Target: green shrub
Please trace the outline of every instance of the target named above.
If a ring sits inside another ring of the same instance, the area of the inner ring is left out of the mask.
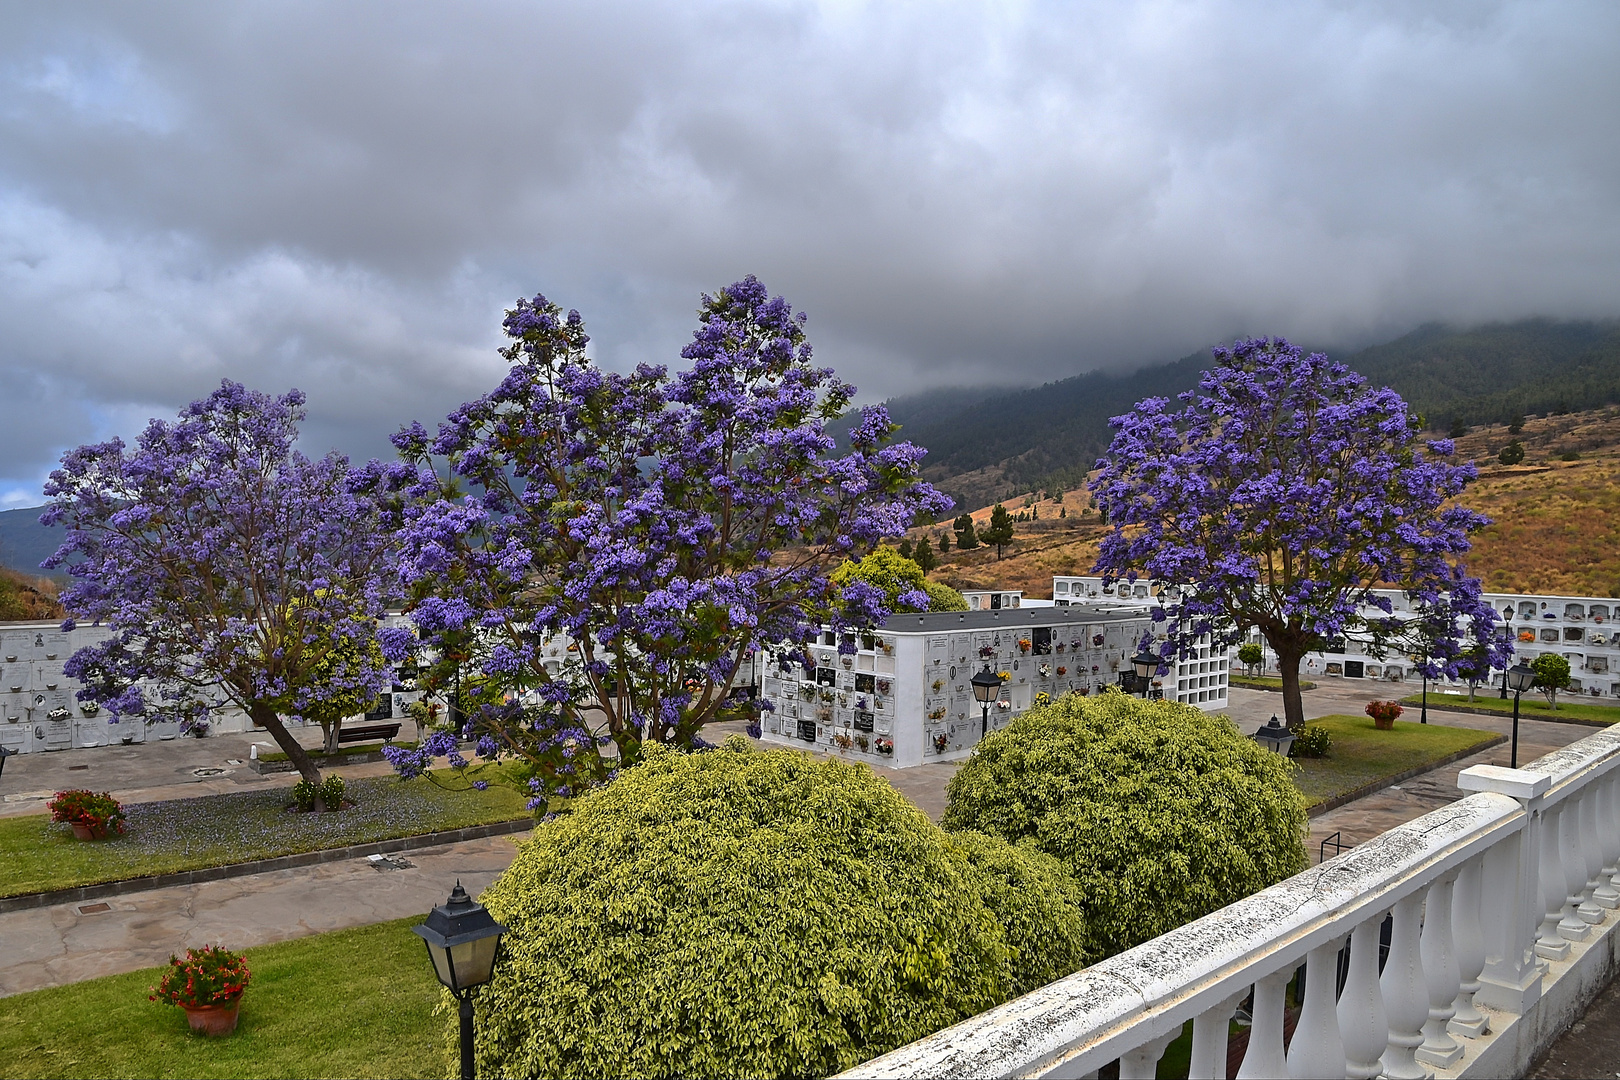
[[[345,782],[342,776],[335,774],[330,774],[323,779],[320,791],[320,799],[328,811],[336,811],[341,810],[345,794]]]
[[[1298,733],[1290,748],[1291,757],[1319,758],[1326,757],[1333,743],[1330,734],[1323,726],[1306,724]]]
[[[1081,888],[1089,962],[1122,951],[1292,875],[1305,867],[1303,803],[1289,775],[1292,764],[1240,735],[1227,720],[1175,702],[1143,702],[1112,689],[1096,697],[1065,696],[1050,706],[1032,708],[986,739],[949,783],[946,829],[977,829],[1016,843],[1030,841],[1065,864]]]
[[[319,790],[315,785],[306,779],[301,779],[292,786],[291,795],[295,805],[299,811],[307,813],[313,811]]]
[[[931,580],[925,580],[922,585],[929,597],[930,602],[929,612],[967,611],[968,606],[964,596],[957,590],[942,583]]]
[[[1257,643],[1251,642],[1246,642],[1237,649],[1237,659],[1248,669],[1252,671],[1259,668],[1264,663],[1264,654],[1263,647]]]
[[[1011,956],[1012,978],[1009,996],[1018,996],[1054,982],[1086,965],[1085,946],[1084,898],[1072,876],[1059,861],[1028,843],[1014,845],[983,833],[968,830],[949,834],[971,864],[986,876],[985,903],[999,918]]]
[[[569,814],[541,823],[511,866],[480,898],[507,930],[503,960],[478,1000],[478,1071],[501,1076],[766,1076],[831,1074],[990,1007],[1074,959],[1064,930],[1035,931],[1045,919],[1065,915],[1074,892],[1054,863],[981,837],[953,839],[865,766],[811,759],[793,751],[754,752],[735,736],[721,749],[693,755],[650,749],[646,760],[574,803]]]

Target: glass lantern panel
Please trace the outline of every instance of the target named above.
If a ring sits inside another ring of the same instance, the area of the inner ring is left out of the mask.
[[[455,985],[448,950],[427,942],[427,948],[434,966],[436,976],[443,985],[452,987]]]
[[[463,988],[478,985],[488,980],[493,966],[495,950],[499,939],[497,935],[492,935],[454,946],[449,950],[456,977],[456,987]]]

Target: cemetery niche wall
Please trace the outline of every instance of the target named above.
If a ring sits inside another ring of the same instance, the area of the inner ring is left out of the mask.
[[[78,702],[76,694],[83,684],[64,675],[63,666],[75,651],[103,640],[111,633],[106,627],[82,624],[64,633],[60,621],[0,622],[0,745],[17,754],[170,740],[180,736],[180,724],[172,719],[149,723],[138,717],[125,717],[114,724],[109,713],[90,702]],[[406,706],[420,696],[408,675],[401,675],[379,698],[368,719],[403,718]],[[244,733],[255,729],[246,714],[234,706],[223,705],[210,711],[207,734]],[[148,701],[156,701],[156,693],[147,693]],[[404,622],[396,615],[385,622]]]
[[[773,707],[762,711],[761,738],[766,742],[815,747],[876,765],[906,767],[963,758],[979,743],[985,720],[969,680],[985,667],[1008,674],[990,711],[988,729],[996,731],[1045,697],[1096,693],[1119,682],[1144,636],[1161,637],[1144,606],[1070,606],[895,615],[874,632],[845,635],[845,653],[833,631],[824,630],[804,655],[791,648],[773,649],[761,672],[761,697]],[[1202,662],[1219,668],[1220,694],[1193,703],[1209,710],[1225,706],[1225,654]],[[1174,691],[1184,661],[1158,681],[1165,696],[1186,700]]]

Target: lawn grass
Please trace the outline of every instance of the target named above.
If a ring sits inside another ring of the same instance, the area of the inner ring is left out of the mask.
[[[1552,710],[1538,692],[1535,697],[1521,696],[1520,717],[1554,721],[1570,719],[1610,723],[1620,722],[1620,707],[1585,704],[1581,696],[1561,695],[1556,711]],[[1464,708],[1482,710],[1511,717],[1513,709],[1512,699],[1501,700],[1493,689],[1482,687],[1471,703],[1465,695],[1454,695],[1430,692],[1428,702],[1430,709]],[[1421,707],[1422,695],[1411,695],[1400,700],[1403,705],[1409,707]]]
[[[9,896],[222,865],[521,818],[527,814],[525,797],[511,787],[493,782],[487,791],[448,790],[423,777],[408,781],[379,777],[349,781],[346,798],[356,804],[337,813],[303,814],[288,812],[290,789],[277,787],[162,802],[130,804],[126,809],[126,832],[121,836],[94,842],[77,841],[66,824],[53,824],[47,814],[0,819],[0,896]]]
[[[323,749],[310,748],[310,755],[319,763],[341,763],[343,757],[347,755],[379,753],[385,745],[400,749],[415,749],[417,744],[414,740],[401,742],[385,743],[379,740],[374,742],[343,744],[334,753],[328,753]],[[290,760],[285,752],[261,753],[258,760],[265,762],[284,762]]]
[[[1281,691],[1283,687],[1282,679],[1276,677],[1239,675],[1228,676],[1229,685],[1243,688],[1261,690]],[[1311,681],[1301,680],[1299,686],[1302,691],[1315,689],[1317,684]]]
[[[245,951],[252,977],[242,1003],[238,1029],[230,1037],[214,1038],[191,1034],[182,1009],[149,1001],[147,993],[162,974],[158,967],[0,998],[0,1077],[441,1077],[446,1075],[444,1018],[432,1015],[441,994],[422,944],[410,929],[421,916],[307,937]]]
[[[1328,730],[1333,742],[1327,758],[1295,758],[1299,767],[1294,780],[1311,806],[1384,778],[1440,761],[1469,747],[1480,747],[1500,737],[1497,733],[1477,729],[1399,721],[1388,731],[1378,730],[1369,716],[1333,715],[1309,721],[1309,726],[1320,726]]]

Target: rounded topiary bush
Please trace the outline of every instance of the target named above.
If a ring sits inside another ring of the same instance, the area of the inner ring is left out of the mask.
[[[1066,964],[1064,932],[1037,933],[1039,922],[1075,910],[1079,899],[1057,863],[982,836],[953,839],[865,766],[814,760],[792,751],[756,752],[738,737],[720,749],[694,755],[652,750],[645,761],[574,803],[568,815],[540,824],[511,866],[480,898],[507,930],[504,957],[478,1000],[478,1070],[486,1076],[741,1076],[828,1075],[1004,1001],[1028,979]],[[1055,896],[1024,896],[1031,884]]]
[[[999,920],[1010,954],[1009,997],[1031,992],[1083,967],[1088,961],[1083,893],[1061,862],[1027,842],[1014,845],[985,833],[969,830],[949,834],[956,846],[985,878],[983,900]]]
[[[1087,962],[1096,962],[1295,874],[1305,866],[1303,801],[1290,779],[1291,763],[1239,734],[1228,720],[1174,702],[1138,700],[1114,690],[1092,698],[1070,695],[1053,704],[1029,710],[986,739],[949,783],[946,829],[974,829],[1016,843],[1032,843],[1064,864],[1081,890]]]

